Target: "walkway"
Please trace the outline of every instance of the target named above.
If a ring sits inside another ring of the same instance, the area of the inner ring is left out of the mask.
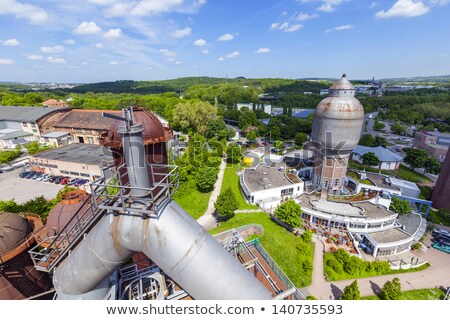
[[[218,197],[220,193],[225,170],[227,164],[225,159],[223,159],[220,165],[219,169],[218,177],[213,190],[211,193],[206,211],[197,221],[201,225],[208,230],[213,229],[217,227],[217,222],[213,214],[215,211],[214,204]]]
[[[371,278],[357,279],[361,296],[367,296],[376,294],[380,292],[382,287],[386,281],[391,280],[396,277],[400,279],[403,291],[418,289],[434,288],[443,286],[444,288],[450,287],[450,255],[434,249],[430,249],[425,252],[420,252],[416,255],[422,260],[427,260],[431,266],[423,271],[400,274],[372,277]],[[319,299],[339,299],[344,288],[352,283],[355,280],[345,280],[333,282],[326,282],[323,276],[323,248],[320,239],[312,237],[315,244],[314,261],[314,266],[312,278],[312,285],[307,288],[311,294]]]

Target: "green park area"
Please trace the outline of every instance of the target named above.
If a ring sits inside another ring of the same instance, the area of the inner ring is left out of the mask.
[[[227,164],[224,174],[222,185],[222,191],[228,188],[232,188],[231,189],[235,195],[238,205],[238,210],[255,209],[259,208],[255,205],[251,205],[247,203],[242,194],[240,190],[239,183],[239,177],[236,172],[238,168],[238,164]]]
[[[443,299],[445,295],[443,291],[437,288],[432,288],[434,289],[425,289],[413,290],[401,292],[400,296],[398,300],[443,300]],[[372,296],[361,297],[361,300],[380,300],[380,296],[374,295]]]

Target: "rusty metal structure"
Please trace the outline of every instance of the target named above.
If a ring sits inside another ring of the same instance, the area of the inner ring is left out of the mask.
[[[0,212],[0,300],[26,299],[37,295],[41,295],[51,289],[51,281],[47,274],[42,274],[35,269],[27,251],[35,242],[35,234],[43,229],[43,224],[39,216],[29,213],[16,214],[5,212]]]
[[[355,97],[356,88],[347,79],[345,73],[342,78],[329,88],[329,95],[319,103],[315,110],[312,131],[312,148],[315,153],[315,165],[313,171],[313,185],[325,194],[340,194],[342,188],[344,184],[344,179],[346,174],[348,162],[351,152],[358,144],[364,120],[364,113],[363,106]]]
[[[450,148],[447,153],[435,187],[433,191],[431,199],[433,203],[433,207],[438,209],[443,208],[450,210],[450,196],[449,198],[450,192]]]
[[[154,115],[139,109],[125,108],[122,116],[104,114],[118,121],[104,137],[104,145],[109,145],[116,154],[117,183],[112,185],[103,178],[90,184],[90,196],[72,215],[69,221],[55,235],[51,235],[29,251],[36,269],[52,273],[54,285],[59,299],[105,299],[115,297],[119,291],[119,298],[147,297],[153,299],[180,297],[186,294],[195,299],[271,299],[271,293],[171,198],[178,186],[178,168],[167,164],[165,141],[173,134],[158,122]],[[154,263],[147,268],[129,270],[125,273],[122,267],[136,252],[143,252]],[[117,277],[123,280],[117,288]],[[168,285],[167,278],[175,285]]]

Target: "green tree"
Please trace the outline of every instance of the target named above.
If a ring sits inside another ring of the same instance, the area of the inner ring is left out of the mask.
[[[441,161],[440,163],[436,158],[432,157],[428,157],[424,165],[424,173],[429,172],[427,173],[435,174],[439,174],[440,171],[442,167]]]
[[[289,200],[284,202],[277,207],[275,211],[275,215],[277,218],[293,227],[297,228],[302,226],[301,216],[302,212],[301,206],[298,204],[292,199]]]
[[[274,147],[279,150],[281,150],[282,146],[283,146],[283,142],[280,140],[276,140],[274,143]]]
[[[250,125],[257,126],[260,124],[259,120],[257,119],[256,114],[252,111],[246,108],[243,108],[243,110],[240,116],[238,121],[240,129],[244,129]]]
[[[186,132],[190,131],[204,135],[206,134],[210,121],[216,117],[216,109],[210,104],[206,102],[196,101],[198,102],[188,102],[177,104],[173,112],[173,123],[174,127]]]
[[[299,147],[303,146],[303,145],[307,140],[307,135],[304,133],[302,132],[300,132],[296,134],[295,139],[295,144]]]
[[[401,214],[407,214],[411,213],[411,206],[409,201],[407,200],[400,199],[395,197],[393,197],[389,208],[392,211]]]
[[[428,153],[424,150],[416,148],[414,148],[406,152],[406,157],[405,155],[404,162],[407,163],[410,167],[412,169],[419,168],[423,168],[429,157]]]
[[[387,281],[383,286],[381,293],[381,299],[384,300],[399,300],[401,295],[401,284],[399,278],[395,277],[392,281]]]
[[[372,152],[366,152],[362,157],[362,162],[364,165],[373,166],[378,166],[380,162],[379,158]]]
[[[30,155],[31,155],[47,150],[52,148],[53,147],[42,145],[37,141],[33,141],[24,145]]]
[[[371,147],[375,146],[375,141],[374,137],[370,134],[364,134],[360,139],[358,144],[364,146]]]
[[[233,217],[234,217],[234,211],[238,209],[238,205],[237,202],[236,197],[231,188],[229,186],[225,191],[221,192],[216,201],[214,204],[214,206],[220,218],[227,220]]]
[[[382,131],[385,127],[384,123],[378,121],[378,118],[377,120],[376,118],[373,126],[374,130],[378,131]]]
[[[257,132],[254,130],[252,131],[251,131],[246,134],[246,138],[249,140],[256,140],[257,136]]]
[[[358,286],[357,279],[350,284],[350,285],[345,287],[343,291],[343,293],[340,299],[341,300],[360,300],[360,291]]]
[[[19,150],[10,150],[6,151],[0,151],[0,164],[7,163],[18,157],[21,153],[21,151]]]
[[[388,144],[388,143],[387,139],[381,136],[376,136],[375,138],[374,145],[375,147],[380,146],[384,148],[387,148]]]
[[[208,167],[204,166],[199,169],[197,173],[196,182],[197,187],[199,191],[204,192],[209,192],[213,190],[214,189],[214,185],[217,179],[218,172],[218,168],[216,167]]]
[[[407,129],[406,128],[406,127],[397,122],[395,122],[391,127],[391,131],[395,133],[396,134],[401,135],[405,133]]]
[[[243,154],[240,146],[235,144],[231,144],[227,147],[226,151],[227,157],[227,162],[229,163],[236,164],[241,162]]]

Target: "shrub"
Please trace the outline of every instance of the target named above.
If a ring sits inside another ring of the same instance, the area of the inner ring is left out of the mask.
[[[302,207],[293,200],[291,199],[287,201],[278,206],[276,210],[275,211],[275,215],[277,218],[293,227],[300,227],[302,226],[302,222],[300,216],[302,212],[301,208]]]
[[[381,299],[384,300],[397,300],[400,298],[401,294],[401,284],[399,278],[395,278],[391,281],[387,281],[383,286],[381,293]]]
[[[358,285],[356,280],[349,284],[351,285],[345,287],[343,291],[343,294],[340,299],[343,300],[360,300],[360,293]]]
[[[236,198],[231,188],[227,188],[225,191],[220,194],[218,198],[214,204],[214,206],[217,211],[219,215],[222,219],[227,220],[233,217],[234,217],[234,211],[238,209],[238,205],[236,201]]]

